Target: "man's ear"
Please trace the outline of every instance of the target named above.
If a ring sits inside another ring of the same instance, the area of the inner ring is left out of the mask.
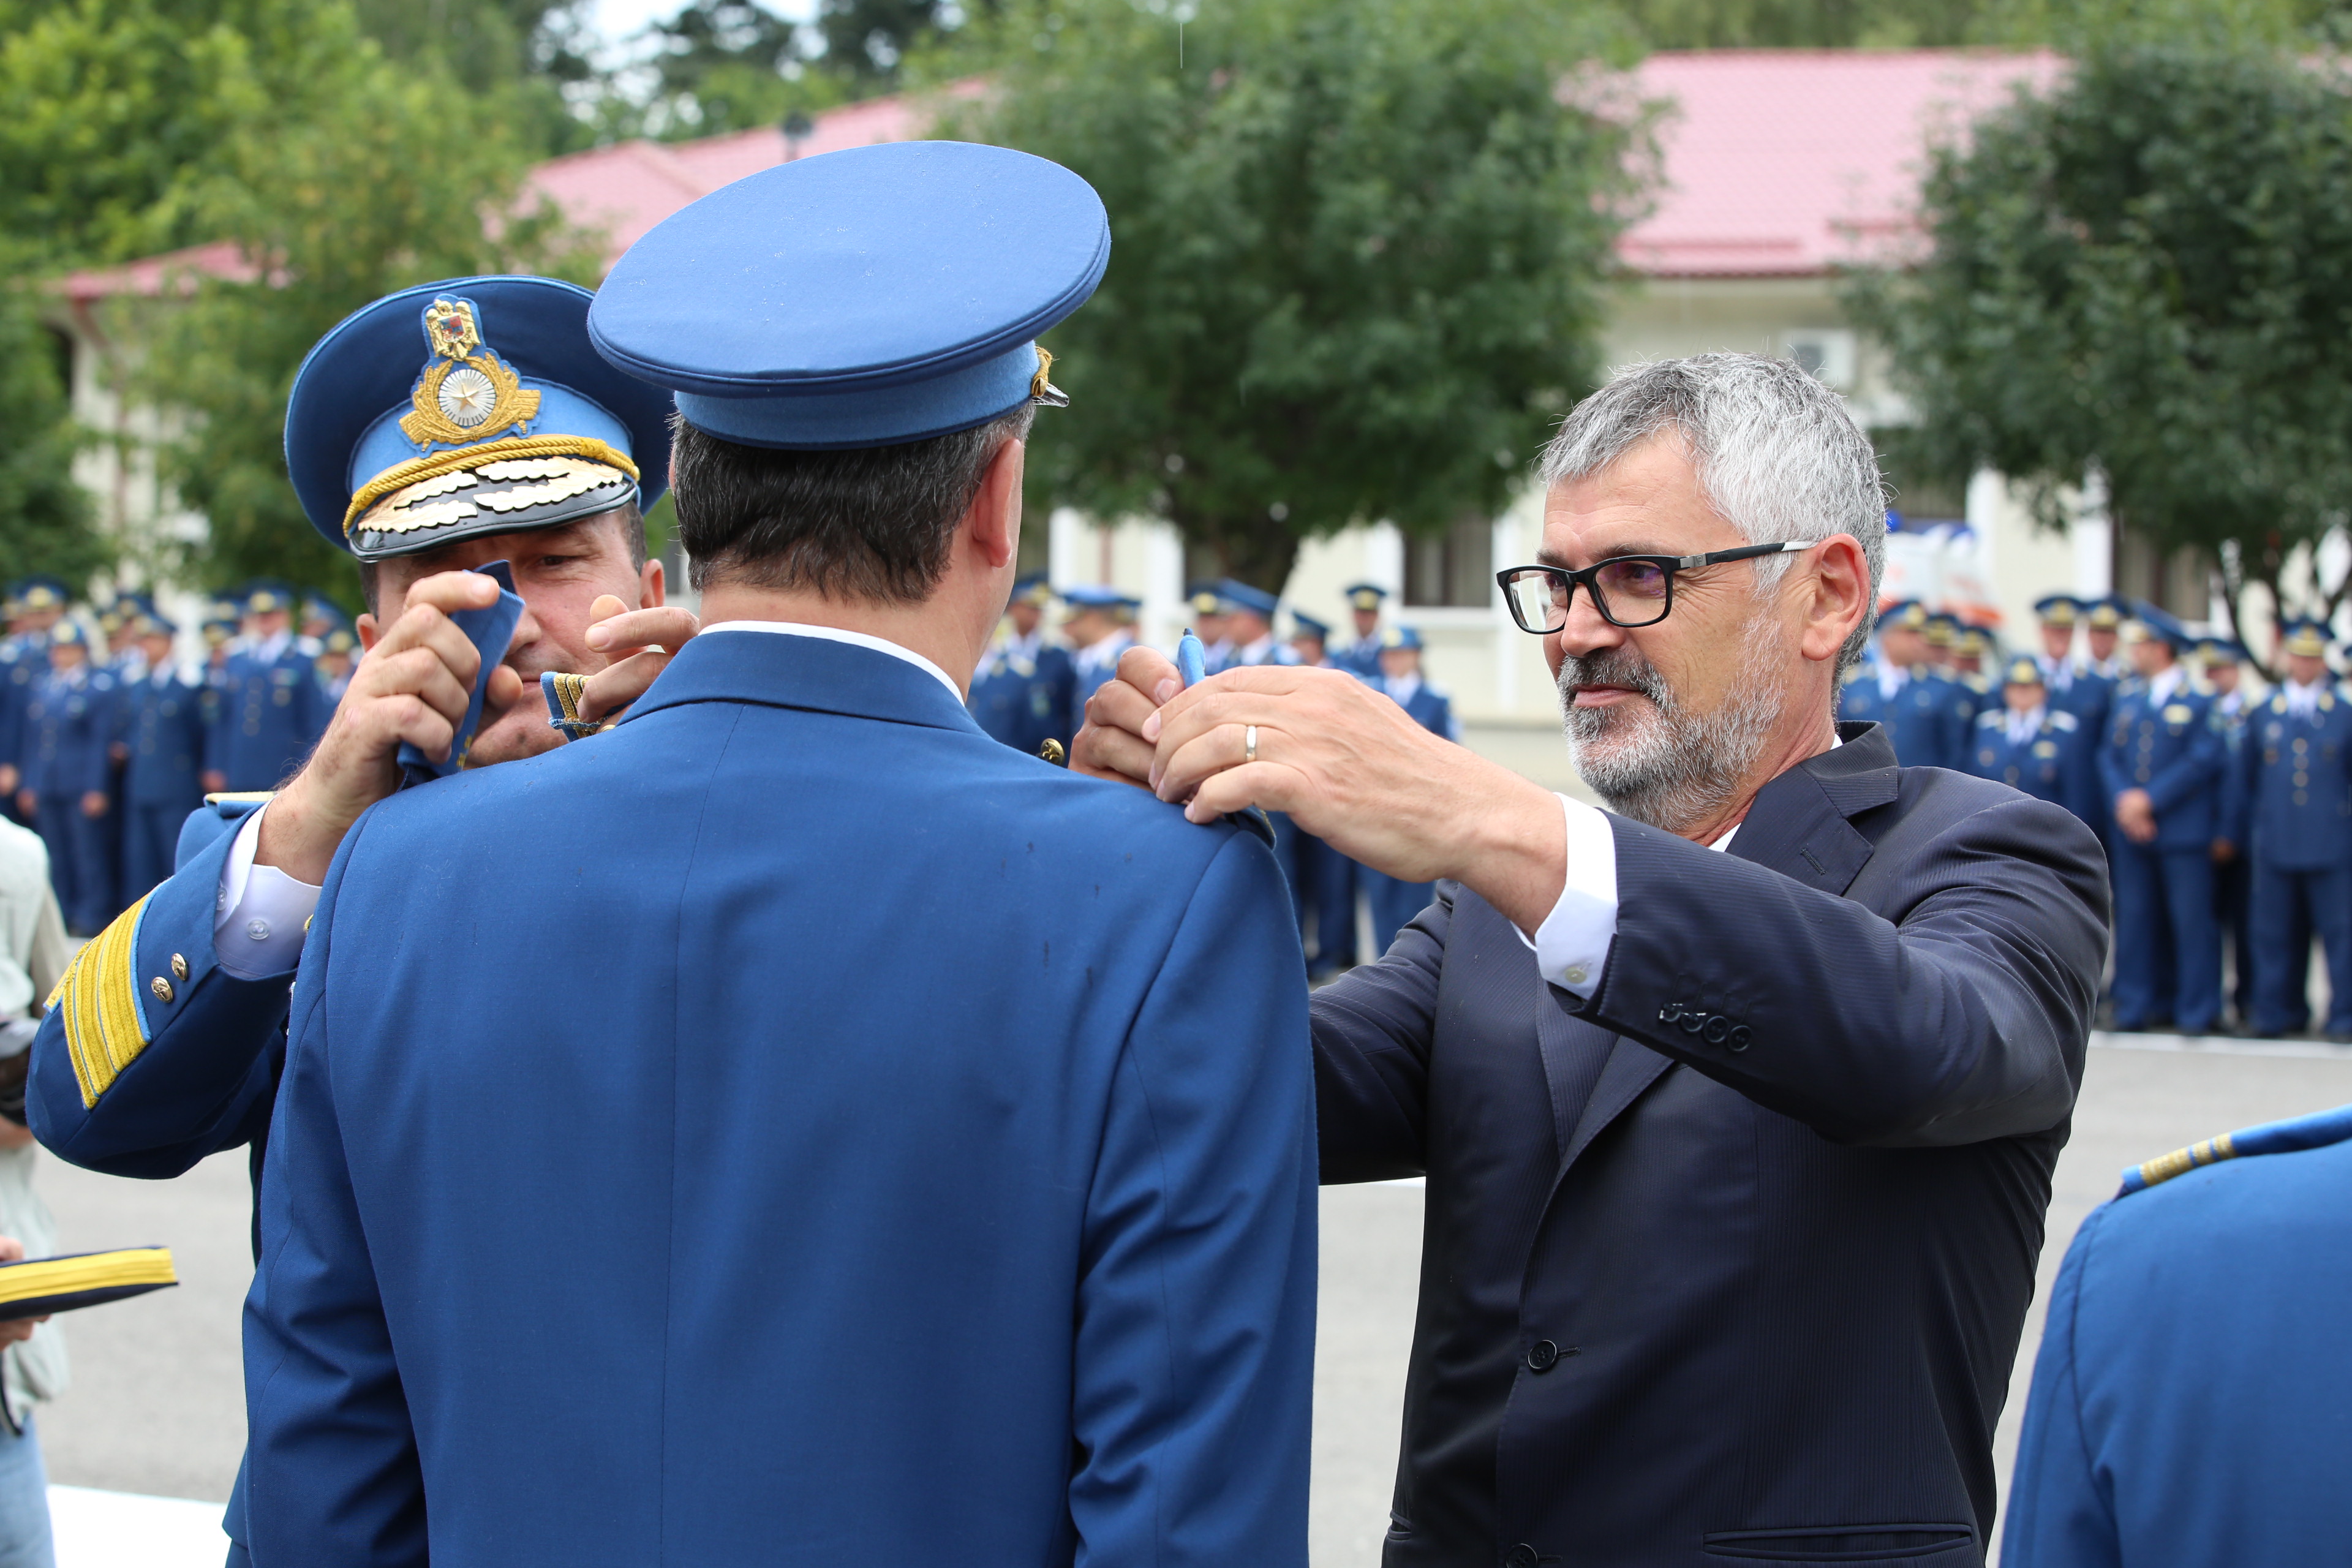
[[[362,657],[375,646],[383,634],[373,612],[363,612],[355,618],[353,625]]]
[[[1867,560],[1858,539],[1843,532],[1828,538],[1809,552],[1813,558],[1810,580],[1810,595],[1801,643],[1802,657],[1817,661],[1835,659],[1849,637],[1870,611],[1870,581]]]
[[[644,609],[661,607],[666,602],[666,570],[662,561],[656,557],[648,557],[640,569],[641,586],[639,608]]]
[[[1025,444],[1018,438],[1009,438],[1001,445],[991,460],[963,522],[987,566],[998,570],[1011,563],[1017,554],[1022,517],[1022,497],[1025,461]]]

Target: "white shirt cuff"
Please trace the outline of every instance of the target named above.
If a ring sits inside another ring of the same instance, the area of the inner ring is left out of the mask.
[[[1604,812],[1561,794],[1566,836],[1566,880],[1559,898],[1531,941],[1521,931],[1521,938],[1536,954],[1538,973],[1545,981],[1587,1001],[1597,990],[1615,933],[1618,902],[1613,831]]]
[[[310,920],[322,889],[301,882],[278,868],[254,864],[261,820],[268,807],[267,803],[245,818],[223,868],[215,900],[215,947],[220,967],[239,979],[258,980],[290,973],[299,964]]]

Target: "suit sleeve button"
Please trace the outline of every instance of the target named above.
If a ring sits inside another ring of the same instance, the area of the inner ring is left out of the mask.
[[[1559,1358],[1559,1347],[1550,1340],[1539,1340],[1531,1346],[1527,1353],[1526,1361],[1529,1370],[1539,1374],[1554,1367]]]
[[[1538,1553],[1531,1545],[1522,1542],[1513,1546],[1504,1557],[1505,1568],[1536,1568],[1539,1561]]]
[[[1748,1026],[1742,1025],[1732,1027],[1726,1042],[1728,1049],[1736,1053],[1747,1050],[1752,1040],[1752,1034]]]
[[[1722,1045],[1732,1029],[1728,1019],[1719,1015],[1709,1018],[1702,1030],[1702,1037],[1706,1043],[1714,1045]]]

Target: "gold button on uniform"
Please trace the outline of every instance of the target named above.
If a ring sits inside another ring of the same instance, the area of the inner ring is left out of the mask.
[[[174,978],[183,982],[187,978],[188,973],[187,963],[183,955],[175,953],[171,957],[170,965]]]
[[[170,981],[160,975],[153,978],[151,983],[151,990],[161,1000],[167,1003],[173,998],[173,989]]]

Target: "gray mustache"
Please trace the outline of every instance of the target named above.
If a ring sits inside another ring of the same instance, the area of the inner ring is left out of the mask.
[[[1564,697],[1575,687],[1588,685],[1621,686],[1640,692],[1664,710],[1671,708],[1671,692],[1661,676],[1646,659],[1627,647],[1603,649],[1592,655],[1564,658],[1558,681]]]

